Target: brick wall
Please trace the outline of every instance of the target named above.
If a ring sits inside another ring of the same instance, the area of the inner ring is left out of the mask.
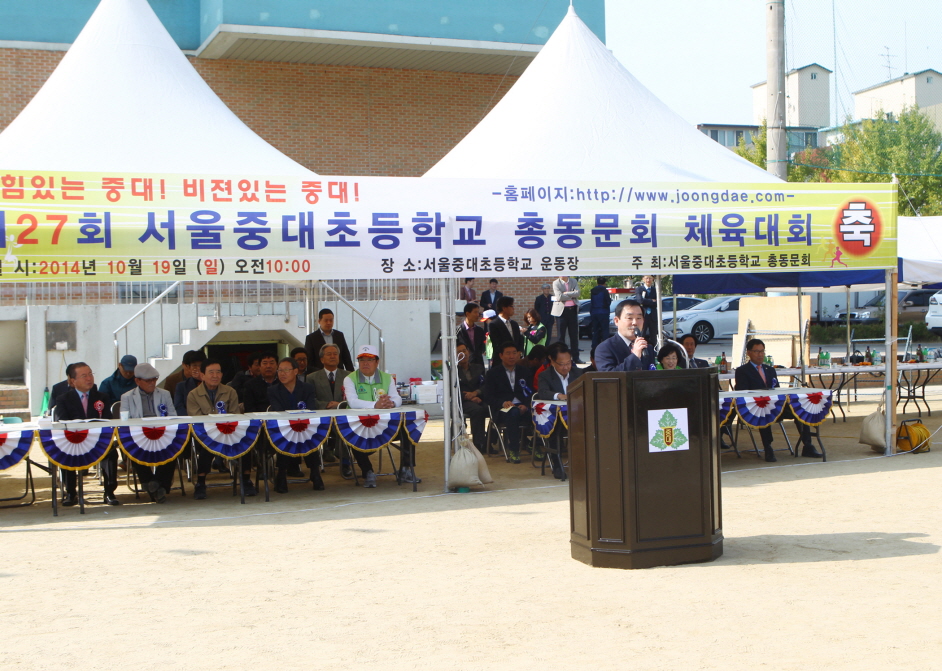
[[[517,78],[492,75],[225,60],[189,59],[212,89],[245,123],[268,142],[303,165],[321,174],[358,175],[421,176],[452,148],[506,92]],[[65,53],[35,50],[0,49],[0,131],[7,126],[40,88]]]

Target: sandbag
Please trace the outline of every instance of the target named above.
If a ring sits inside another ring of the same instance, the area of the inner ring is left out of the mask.
[[[461,435],[458,440],[461,444],[475,454],[478,464],[478,476],[482,484],[489,484],[494,482],[493,478],[491,476],[485,459],[478,449],[476,448],[470,438],[465,435]]]
[[[885,431],[886,427],[886,419],[884,411],[884,404],[881,396],[881,401],[877,410],[864,418],[861,427],[859,442],[865,444],[870,445],[874,451],[883,452],[886,445]]]
[[[456,444],[456,449],[450,460],[448,479],[448,486],[452,488],[478,486],[483,484],[478,475],[479,466],[477,458],[474,453],[473,449],[468,449],[459,438]]]

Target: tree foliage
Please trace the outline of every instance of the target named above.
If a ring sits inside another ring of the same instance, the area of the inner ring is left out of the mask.
[[[889,182],[894,174],[898,175],[900,189],[899,198],[899,212],[905,216],[942,214],[942,134],[935,128],[930,120],[914,106],[904,110],[898,117],[881,111],[875,119],[854,123],[845,123],[842,129],[843,141],[831,147],[804,151],[793,157],[789,181],[870,182]]]

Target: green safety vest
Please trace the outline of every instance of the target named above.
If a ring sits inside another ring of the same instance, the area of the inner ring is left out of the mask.
[[[378,399],[380,394],[387,394],[392,380],[391,374],[381,371],[377,371],[380,381],[375,383],[369,383],[358,369],[356,373],[357,376],[355,386],[357,396],[360,400],[374,402]]]

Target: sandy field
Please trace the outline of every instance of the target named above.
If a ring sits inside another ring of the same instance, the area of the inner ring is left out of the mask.
[[[939,549],[942,539],[942,447],[927,454],[880,458],[856,443],[863,406],[854,418],[823,426],[829,463],[780,455],[778,463],[767,466],[753,455],[723,455],[724,556],[711,563],[630,571],[591,568],[569,558],[568,487],[530,467],[490,459],[496,484],[469,494],[442,494],[440,424],[430,424],[418,455],[423,478],[418,494],[384,476],[376,490],[357,489],[329,468],[323,493],[298,484],[266,504],[259,496],[243,506],[224,489],[211,489],[209,499],[198,502],[175,493],[160,507],[119,488],[120,508],[100,505],[100,489],[93,485],[86,516],[68,508],[52,518],[47,479],[38,479],[40,501],[32,507],[0,510],[3,669],[353,669],[904,669],[942,669],[942,586]],[[0,474],[0,495],[10,496],[21,483],[22,467]],[[941,424],[935,417],[925,421],[933,431]]]

